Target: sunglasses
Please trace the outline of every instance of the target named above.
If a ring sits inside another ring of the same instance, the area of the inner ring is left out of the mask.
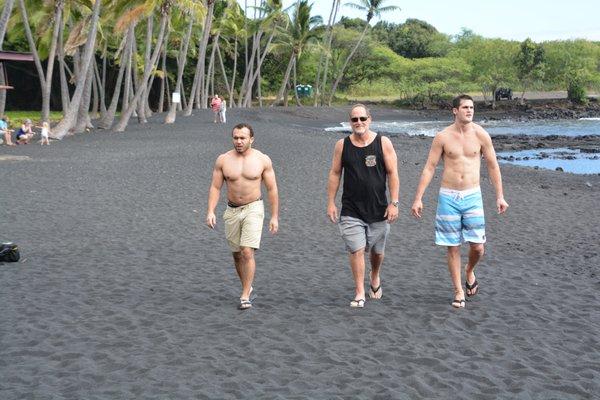
[[[368,117],[362,116],[360,117],[354,117],[350,118],[351,122],[355,122],[354,123],[359,121],[359,120],[363,122],[367,121]]]

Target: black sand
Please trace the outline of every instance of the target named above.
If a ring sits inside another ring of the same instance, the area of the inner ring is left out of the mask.
[[[77,135],[43,148],[36,144],[0,149],[0,240],[18,242],[22,253],[21,263],[0,265],[0,399],[286,399],[417,398],[498,399],[593,399],[600,393],[600,277],[600,178],[502,165],[506,197],[512,208],[501,218],[494,213],[494,192],[487,178],[482,181],[487,218],[488,251],[477,272],[481,293],[467,302],[466,310],[451,308],[452,289],[445,263],[445,250],[433,244],[433,222],[439,175],[426,192],[424,220],[416,222],[408,213],[431,139],[393,137],[399,158],[401,185],[401,218],[392,228],[383,269],[383,300],[367,302],[364,310],[350,309],[353,286],[347,258],[336,227],[326,217],[326,181],[333,145],[340,135],[323,132],[320,127],[346,119],[344,110],[301,110],[229,110],[227,125],[214,125],[208,110],[165,127],[157,116],[147,126],[132,125],[125,134],[102,132]],[[241,120],[252,123],[257,134],[256,147],[270,155],[276,168],[281,202],[280,234],[273,237],[266,232],[257,258],[256,299],[254,309],[243,312],[236,310],[239,285],[223,235],[223,201],[218,208],[218,228],[213,232],[204,226],[206,199],[214,158],[230,148],[230,128]],[[419,118],[408,111],[374,111],[374,119]],[[7,156],[25,156],[29,159],[7,160]]]

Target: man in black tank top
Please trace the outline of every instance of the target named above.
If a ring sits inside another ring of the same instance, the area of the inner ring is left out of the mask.
[[[382,297],[380,271],[384,256],[384,251],[390,223],[394,222],[398,216],[399,182],[396,153],[389,138],[381,136],[370,130],[371,115],[367,107],[361,104],[355,104],[350,111],[350,120],[352,134],[336,143],[328,183],[328,199],[327,214],[333,223],[338,222],[338,213],[335,201],[342,174],[344,178],[341,212],[338,225],[349,254],[351,268],[355,284],[355,295],[349,306],[363,308],[365,300],[364,278],[365,272],[365,253],[370,253],[371,268],[369,297],[376,300]],[[389,187],[389,203],[386,194],[386,180]]]

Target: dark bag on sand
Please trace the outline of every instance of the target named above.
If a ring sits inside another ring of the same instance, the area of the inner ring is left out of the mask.
[[[13,243],[2,243],[0,246],[0,262],[15,262],[19,261],[20,257],[19,249],[17,245]]]

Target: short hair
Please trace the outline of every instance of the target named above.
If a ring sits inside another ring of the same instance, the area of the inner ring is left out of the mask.
[[[248,129],[250,133],[250,137],[254,137],[254,133],[253,129],[249,124],[245,123],[240,123],[236,125],[235,125],[232,130],[232,135],[235,130],[246,128]]]
[[[371,116],[369,108],[365,105],[361,103],[355,103],[351,108],[349,112],[349,116],[351,116],[352,111],[356,108],[360,108],[359,107],[363,108],[366,112],[368,117],[370,117]]]
[[[458,96],[457,96],[452,100],[452,104],[453,108],[459,108],[463,100],[470,100],[474,102],[473,98],[470,96],[466,94],[462,94]]]

